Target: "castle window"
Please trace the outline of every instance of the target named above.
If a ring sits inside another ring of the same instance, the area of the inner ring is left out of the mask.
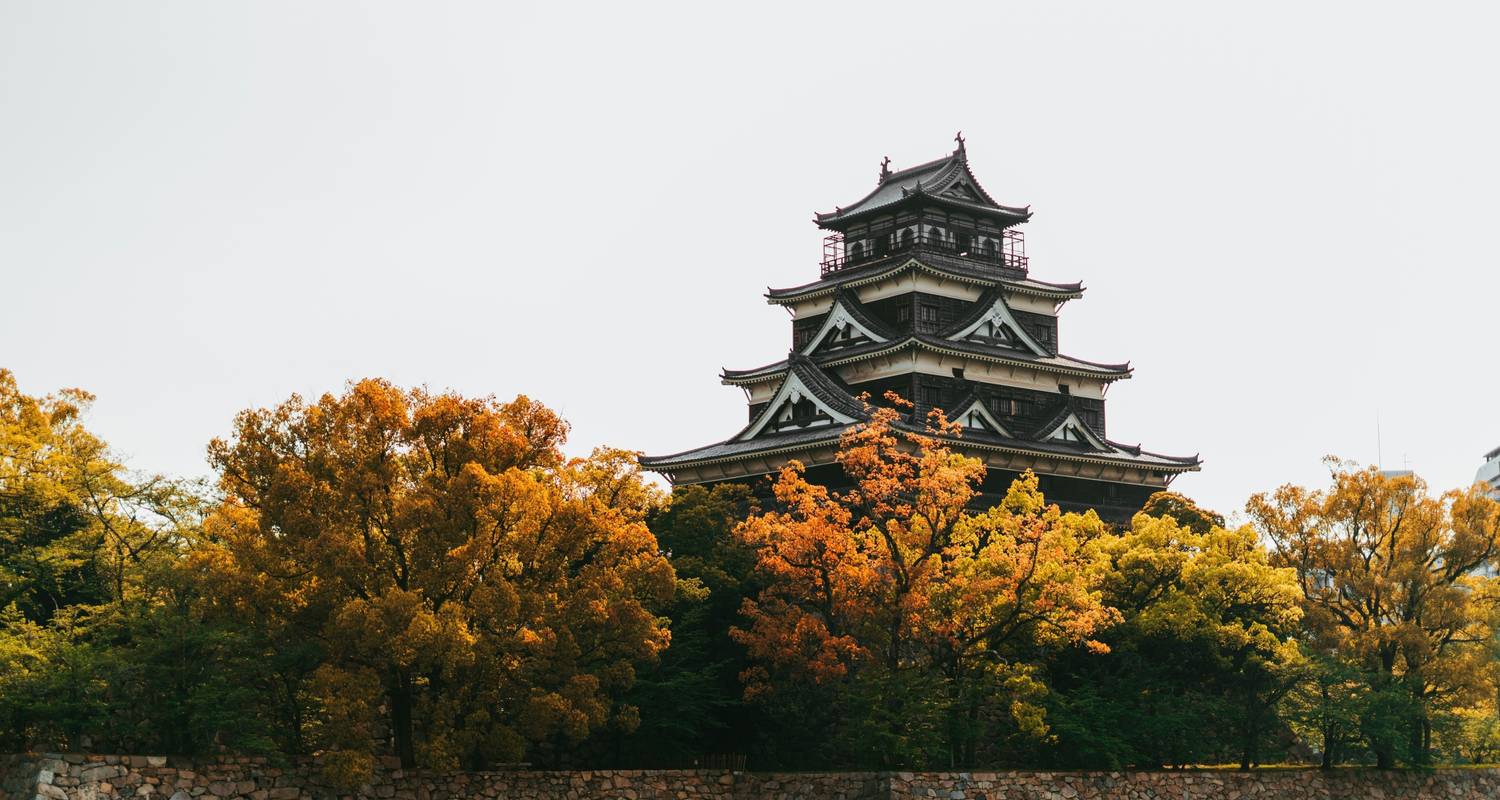
[[[991,238],[986,238],[984,241],[982,250],[985,257],[992,259],[996,258],[998,254],[997,246],[995,240]]]
[[[1021,405],[1016,399],[1010,398],[991,398],[990,407],[993,413],[1007,417],[1015,417],[1020,413]]]
[[[941,404],[941,389],[938,387],[923,387],[923,399],[924,403],[930,406],[937,406]]]
[[[928,241],[932,243],[941,244],[944,240],[941,230],[935,227],[933,227],[928,229]]]
[[[938,322],[938,306],[927,304],[921,304],[919,318],[923,322]]]
[[[849,246],[847,254],[848,259],[853,260],[857,260],[863,257],[864,253],[864,245],[862,241],[860,242],[855,242]]]
[[[912,310],[910,305],[902,305],[897,308],[897,319],[898,323],[910,323]]]
[[[902,229],[900,236],[900,246],[904,248],[909,247],[913,244],[914,236],[913,232],[911,228]]]
[[[1059,383],[1059,390],[1060,394],[1065,395],[1070,395],[1070,386],[1067,384],[1063,384]]]

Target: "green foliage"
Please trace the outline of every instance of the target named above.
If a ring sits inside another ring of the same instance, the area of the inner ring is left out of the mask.
[[[1103,544],[1111,564],[1104,582],[1105,601],[1122,612],[1124,621],[1104,635],[1108,654],[1076,654],[1059,660],[1056,671],[1060,697],[1054,700],[1055,717],[1073,715],[1059,732],[1060,751],[1095,766],[1169,766],[1235,760],[1246,766],[1265,760],[1272,739],[1281,731],[1274,707],[1299,677],[1301,656],[1294,640],[1300,615],[1298,587],[1292,570],[1273,568],[1251,529],[1226,530],[1212,522],[1219,517],[1183,502],[1163,503],[1159,494],[1150,507],[1170,509],[1171,516],[1136,515],[1129,530]]]
[[[726,484],[713,487],[691,486],[679,488],[648,517],[648,524],[679,578],[667,615],[671,620],[672,644],[657,664],[640,669],[628,701],[639,709],[639,727],[633,732],[614,730],[604,740],[590,743],[596,762],[637,766],[680,767],[703,763],[705,756],[745,754],[763,744],[764,724],[757,724],[755,712],[739,702],[738,674],[744,667],[743,651],[728,635],[742,601],[752,589],[753,554],[734,540],[732,529],[754,507],[749,490],[743,485]]]
[[[130,473],[82,422],[91,397],[78,389],[29,397],[0,369],[0,750],[319,753],[333,785],[355,786],[371,771],[379,742],[405,741],[411,763],[473,767],[524,760],[555,766],[687,767],[734,753],[761,769],[1036,767],[1121,769],[1305,760],[1326,766],[1496,762],[1500,757],[1500,583],[1480,569],[1500,556],[1500,506],[1472,491],[1430,497],[1420,482],[1337,465],[1330,490],[1287,487],[1251,500],[1252,528],[1228,529],[1222,516],[1172,492],[1157,493],[1123,530],[1049,507],[1033,483],[1018,482],[1002,507],[976,512],[963,489],[973,468],[944,453],[915,457],[875,425],[845,455],[861,482],[861,504],[841,503],[793,476],[767,506],[744,486],[681,487],[668,499],[640,480],[630,454],[608,450],[570,461],[557,449],[567,426],[540,406],[401,392],[377,381],[355,385],[347,396],[241,414],[233,441],[215,444],[221,495],[192,484]]]

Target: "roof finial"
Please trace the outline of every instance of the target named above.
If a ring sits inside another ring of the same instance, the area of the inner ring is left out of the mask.
[[[891,174],[889,167],[891,161],[889,156],[885,156],[881,164],[881,169],[879,178],[880,182],[884,182]]]
[[[961,155],[966,155],[965,140],[961,131],[956,133],[954,139],[958,145],[955,153]]]

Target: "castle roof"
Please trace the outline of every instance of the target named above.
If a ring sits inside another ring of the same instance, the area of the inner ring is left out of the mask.
[[[850,421],[790,431],[758,433],[761,418],[776,412],[773,402],[747,427],[730,439],[710,445],[669,455],[642,457],[641,464],[646,468],[665,472],[719,462],[779,455],[837,441],[844,432],[868,419],[868,408],[836,379],[828,375],[809,358],[798,355],[790,358],[788,373],[782,377],[782,386],[794,379],[827,406],[850,417]],[[1199,469],[1199,456],[1172,456],[1155,453],[1102,438],[1089,431],[1083,441],[1060,441],[1049,436],[1074,413],[1070,407],[1065,407],[1051,424],[1040,427],[1033,437],[1019,438],[992,431],[968,429],[960,437],[942,437],[958,448],[992,449],[1023,453],[1041,453],[1065,459],[1153,468],[1174,473]],[[914,432],[926,432],[922,426],[903,419],[897,427]]]
[[[1063,301],[1081,297],[1085,288],[1079,283],[1051,283],[1029,278],[1006,277],[994,268],[987,268],[965,260],[932,252],[918,255],[896,254],[855,267],[838,270],[819,280],[802,285],[784,288],[767,288],[766,299],[773,304],[785,304],[832,294],[841,288],[851,289],[888,279],[909,271],[921,271],[960,282],[983,287],[999,286],[1010,292]]]
[[[815,222],[821,227],[839,231],[854,221],[912,198],[918,198],[925,203],[945,206],[996,219],[1005,227],[1027,221],[1031,215],[1030,207],[1013,207],[999,204],[986,192],[969,169],[965,147],[960,139],[959,147],[952,153],[939,159],[895,172],[883,171],[876,188],[853,204],[836,208],[833,212],[816,214]]]
[[[813,356],[821,368],[827,368],[890,355],[906,348],[917,348],[945,355],[967,357],[994,363],[1028,367],[1051,373],[1110,381],[1130,378],[1132,369],[1128,362],[1115,364],[1093,362],[1065,355],[1038,355],[1027,350],[946,339],[938,336],[917,333],[890,342],[870,342],[839,350]],[[783,360],[745,370],[722,369],[721,382],[731,385],[742,385],[762,382],[787,371],[788,360]]]

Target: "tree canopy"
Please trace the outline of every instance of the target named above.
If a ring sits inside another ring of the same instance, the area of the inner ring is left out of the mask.
[[[80,389],[33,397],[0,369],[0,748],[133,752],[310,754],[336,784],[358,785],[381,754],[413,766],[481,768],[516,762],[558,766],[948,769],[965,767],[1150,768],[1294,762],[1387,766],[1490,762],[1500,756],[1500,505],[1476,487],[1432,495],[1420,479],[1332,461],[1328,487],[1285,486],[1251,497],[1242,527],[1180,494],[1161,491],[1125,526],[1061,510],[1044,497],[1045,478],[1024,472],[999,496],[980,493],[985,469],[949,446],[963,431],[935,412],[921,428],[897,396],[841,438],[837,461],[850,487],[831,491],[794,463],[761,484],[680,487],[669,495],[641,476],[634,453],[608,448],[569,458],[564,420],[525,396],[506,402],[361,380],[336,393],[243,411],[209,450],[212,485],[131,471],[84,422],[92,398]]]
[[[309,684],[320,716],[318,744],[355,774],[367,768],[380,707],[387,709],[398,754],[407,765],[477,766],[510,761],[584,739],[599,728],[635,726],[638,710],[619,701],[640,664],[652,663],[671,641],[667,625],[656,613],[674,596],[674,572],[644,522],[657,493],[641,480],[630,453],[601,449],[587,458],[567,459],[560,450],[567,428],[555,414],[524,396],[508,403],[398,388],[368,379],[309,404],[296,397],[274,408],[246,411],[237,418],[233,437],[209,445],[224,497],[206,521],[207,545],[195,555],[237,613],[263,616],[281,639],[314,641],[321,652]]]

